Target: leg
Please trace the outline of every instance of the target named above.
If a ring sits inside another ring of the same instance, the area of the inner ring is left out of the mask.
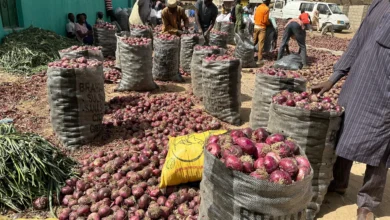
[[[258,61],[261,61],[262,59],[262,54],[264,46],[266,34],[266,29],[259,29],[259,33],[258,40],[259,41],[258,46]]]
[[[334,165],[333,170],[333,178],[334,178],[330,185],[328,189],[329,192],[337,192],[343,194],[348,187],[349,179],[351,170],[353,163],[353,161],[341,157],[337,157],[337,159]]]
[[[296,34],[296,39],[300,49],[300,53],[302,60],[303,66],[305,66],[307,65],[306,48],[305,40],[306,36],[306,32],[302,30],[300,30],[300,32],[297,36]]]
[[[254,46],[258,43],[259,31],[259,29],[254,29],[253,38]]]
[[[286,47],[288,50],[288,41],[291,36],[291,34],[289,30],[291,29],[287,28],[286,29],[284,33],[283,37],[279,50],[277,60],[281,59],[283,56],[283,54]]]

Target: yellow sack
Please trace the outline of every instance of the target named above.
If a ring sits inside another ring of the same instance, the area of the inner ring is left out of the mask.
[[[213,131],[208,131],[201,133],[195,133],[184,136],[174,137],[169,137],[169,148],[168,153],[166,157],[165,163],[162,170],[160,188],[164,188],[168,186],[171,186],[189,182],[200,181],[202,178],[203,167],[204,161],[204,148],[205,142],[209,136],[223,134],[227,132],[226,130],[215,130]]]

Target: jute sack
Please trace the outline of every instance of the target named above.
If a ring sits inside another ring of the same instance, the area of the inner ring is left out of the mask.
[[[286,90],[298,92],[302,92],[306,90],[306,80],[302,78],[288,78],[273,76],[266,74],[257,73],[255,81],[255,89],[252,100],[252,107],[250,115],[250,128],[255,129],[262,127],[267,127],[269,116],[269,108],[272,100],[272,96],[282,90]]]
[[[256,179],[244,173],[228,169],[221,161],[205,150],[204,155],[204,166],[202,180],[200,186],[201,199],[199,219],[206,220],[234,220],[242,219],[257,220],[262,219],[272,220],[276,219],[281,220],[305,220],[305,210],[312,197],[312,192],[311,181],[313,174],[307,176],[304,180],[288,185],[282,185]]]
[[[198,49],[200,50],[194,49],[194,50],[192,58],[190,68],[191,66],[191,81],[192,85],[193,93],[196,97],[201,98],[203,97],[203,90],[202,86],[203,82],[202,77],[202,60],[207,56],[213,54],[217,54],[221,53],[221,49],[216,48],[214,49]]]
[[[292,107],[271,104],[269,114],[268,130],[273,133],[281,133],[294,139],[295,139],[305,152],[312,166],[314,173],[312,184],[313,188],[314,196],[307,209],[307,219],[314,219],[315,216],[319,211],[328,187],[333,177],[333,166],[336,160],[335,147],[337,134],[340,128],[341,118],[341,113],[333,112],[318,112],[305,110]]]
[[[220,31],[228,33],[227,40],[227,44],[234,45],[236,44],[235,41],[234,23],[232,22],[221,22],[221,24]]]
[[[119,42],[122,76],[120,83],[116,91],[149,91],[153,90],[157,88],[157,86],[153,80],[152,69],[152,49],[151,42],[146,45],[129,45],[120,40]]]
[[[115,67],[121,69],[120,54],[120,50],[119,43],[121,40],[121,38],[130,36],[130,32],[124,31],[123,32],[117,33],[115,35],[117,39],[117,43],[115,55]]]
[[[194,50],[194,46],[198,44],[202,44],[204,43],[199,36],[200,35],[191,34],[181,35],[180,60],[180,66],[185,72],[190,73],[191,69],[191,63],[192,57]]]
[[[94,41],[95,45],[102,46],[102,50],[103,54],[105,57],[110,56],[115,56],[116,46],[116,35],[115,37],[116,30],[107,29],[103,28],[97,28],[95,27],[93,28],[94,32]]]
[[[227,61],[206,61],[203,58],[202,63],[202,70],[203,103],[207,112],[211,115],[221,120],[234,125],[239,125],[241,122],[240,116],[241,100],[241,67],[240,60],[238,59]]]
[[[94,139],[99,133],[102,127],[102,120],[104,115],[105,107],[104,77],[103,72],[103,65],[93,67],[72,69],[67,69],[55,67],[49,67],[47,73],[48,76],[47,83],[51,122],[54,130],[63,144],[68,147],[78,147],[88,143]]]

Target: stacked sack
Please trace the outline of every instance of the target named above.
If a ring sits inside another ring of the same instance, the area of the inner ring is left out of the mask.
[[[250,116],[250,128],[255,129],[262,127],[267,127],[269,118],[269,108],[271,104],[273,95],[283,90],[286,90],[300,92],[304,92],[306,89],[306,80],[295,72],[291,71],[276,70],[271,68],[264,67],[256,70],[255,89],[252,101],[252,106]]]
[[[280,134],[269,134],[266,130],[261,128],[253,131],[247,128],[240,130],[233,130],[228,134],[209,137],[206,147],[203,174],[200,186],[201,197],[200,212],[201,219],[219,220],[230,219],[283,219],[306,220],[305,210],[312,196],[311,181],[313,177],[313,172],[304,153],[295,141]]]
[[[115,34],[117,30],[116,26],[109,23],[104,23],[100,24],[96,24],[93,28],[94,37],[94,41],[95,45],[102,46],[102,50],[103,54],[105,57],[110,56],[115,56],[116,46],[116,38]]]
[[[225,22],[221,22],[220,31],[228,34],[227,39],[227,44],[233,45],[237,44],[235,42],[235,37],[234,26],[235,26],[233,22],[223,21]]]
[[[343,109],[335,103],[332,99],[327,97],[321,98],[314,94],[311,95],[305,92],[301,93],[292,93],[287,91],[283,91],[273,96],[269,114],[268,130],[272,132],[280,132],[287,136],[294,138],[305,152],[312,166],[314,173],[312,184],[314,193],[313,198],[308,207],[307,212],[307,219],[315,219],[315,216],[319,211],[330,183],[333,178],[333,166],[336,160],[335,150],[337,136],[340,126]]]
[[[181,36],[181,40],[180,59],[180,66],[185,72],[190,73],[191,71],[191,64],[194,48],[195,45],[200,44],[202,45],[204,42],[204,38],[202,37],[198,34],[184,34],[182,35]]]
[[[48,76],[47,83],[51,122],[54,130],[63,144],[68,147],[78,147],[82,145],[87,144],[93,140],[99,133],[102,127],[102,121],[105,109],[105,100],[104,83],[103,66],[101,61],[95,60],[88,60],[84,57],[70,59],[64,56],[61,60],[49,63],[47,73]]]
[[[212,30],[210,33],[209,41],[209,45],[213,46],[217,46],[223,48],[227,48],[227,41],[228,33],[219,31]]]
[[[206,111],[211,115],[221,120],[234,125],[239,125],[241,122],[240,116],[241,100],[241,64],[239,59],[225,55],[216,55],[214,54],[203,59],[202,64],[202,74],[203,102]]]

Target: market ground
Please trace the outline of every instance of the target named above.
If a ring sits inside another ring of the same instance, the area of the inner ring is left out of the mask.
[[[355,163],[352,169],[350,180],[350,185],[346,194],[342,196],[335,193],[331,193],[327,195],[318,215],[318,219],[325,220],[332,220],[341,219],[343,220],[356,219],[356,196],[363,181],[365,166],[364,164]],[[16,109],[26,115],[30,115],[28,121],[32,122],[36,119],[40,119],[41,126],[34,127],[34,132],[39,134],[51,140],[54,135],[49,122],[49,108],[47,103],[46,88],[43,82],[38,89],[38,93],[35,100],[26,99],[22,99],[15,105]],[[252,97],[254,89],[255,75],[247,70],[243,70],[242,75],[242,109],[241,116],[244,123],[241,127],[248,126],[250,111],[252,104]],[[390,219],[390,183],[387,183],[382,203],[379,208],[375,212],[376,216],[381,220],[386,219]],[[186,78],[186,83],[178,84],[170,83],[160,85],[160,90],[156,93],[171,92],[184,93],[190,89],[190,78]],[[0,84],[15,83],[21,83],[27,79],[0,72]],[[113,92],[117,85],[111,84],[106,84],[106,99],[108,100],[115,96],[126,94]],[[336,37],[351,38],[354,33],[337,33]],[[390,174],[388,176],[390,180]]]

